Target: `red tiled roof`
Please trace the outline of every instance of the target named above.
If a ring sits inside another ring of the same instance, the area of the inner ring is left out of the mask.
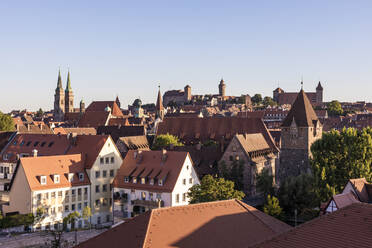
[[[363,202],[367,203],[371,201],[372,201],[372,196],[369,196],[367,187],[368,183],[365,178],[361,178],[357,179],[350,179],[349,181],[353,187],[360,201]]]
[[[258,242],[265,240],[278,234],[291,229],[288,225],[272,217],[267,215],[252,207],[236,200],[228,200],[226,201],[221,201],[189,205],[185,206],[154,209],[144,214],[134,218],[95,237],[76,246],[82,248],[108,247],[117,248],[125,246],[130,247],[231,247],[247,247]]]
[[[372,241],[372,204],[355,203],[337,211],[317,218],[289,231],[260,244],[256,245],[257,248],[295,248],[299,247],[308,248],[331,248],[335,247],[340,248],[352,248],[371,247]]]
[[[89,185],[90,183],[88,176],[84,169],[84,162],[82,159],[80,154],[75,154],[73,155],[47,156],[39,157],[33,157],[21,158],[20,162],[25,172],[28,183],[32,191],[39,190],[44,190],[54,188],[70,187],[72,186]],[[59,175],[60,179],[60,183],[55,183],[53,180],[53,175]],[[40,176],[46,176],[46,184],[42,185],[40,182]],[[73,177],[72,182],[69,182],[68,177],[68,173],[73,173]],[[84,173],[83,180],[79,180],[79,173]]]
[[[164,160],[163,157],[162,151],[137,151],[129,150],[113,182],[113,186],[119,188],[127,188],[151,190],[161,192],[172,192],[188,153],[184,152],[167,151]],[[123,182],[125,177],[146,177],[149,180],[143,185],[138,178],[137,183],[133,183],[131,179],[128,183]],[[157,183],[160,178],[164,180],[162,187]],[[149,181],[151,179],[155,179],[154,185],[150,185]]]
[[[336,205],[338,209],[348,206],[354,203],[358,203],[359,202],[356,198],[356,196],[351,192],[347,192],[349,193],[334,195],[333,198],[332,198]]]
[[[97,112],[105,112],[106,107],[110,107],[111,109],[111,114],[114,116],[118,117],[122,117],[124,116],[122,112],[119,107],[115,101],[94,101],[86,108],[86,112],[92,112],[90,111]]]
[[[287,104],[292,105],[294,102],[296,98],[298,93],[294,92],[287,92],[283,93],[279,93],[278,96],[278,101],[279,105],[283,105]],[[307,92],[306,94],[308,98],[311,103],[316,103],[316,93],[314,92]]]
[[[109,118],[110,114],[109,112],[101,111],[88,111],[90,112],[85,112],[79,121],[78,126],[79,127],[90,127],[97,128],[100,126],[105,126]]]

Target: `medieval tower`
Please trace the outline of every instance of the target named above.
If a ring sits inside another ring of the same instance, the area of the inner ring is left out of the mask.
[[[54,113],[53,111],[54,119],[57,121],[63,121],[65,109],[65,94],[62,85],[62,81],[60,72],[59,70],[57,84],[57,88],[55,89],[54,102]]]
[[[225,84],[223,79],[222,78],[219,84],[219,96],[225,97],[225,94],[226,84]]]
[[[301,89],[287,116],[283,122],[281,129],[281,140],[280,163],[278,170],[278,180],[281,181],[290,176],[297,176],[303,173],[309,173],[311,170],[309,161],[309,157],[311,157],[311,145],[322,136],[322,125],[318,119],[314,110],[308,98],[303,90]]]

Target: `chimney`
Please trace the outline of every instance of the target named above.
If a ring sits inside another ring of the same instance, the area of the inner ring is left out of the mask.
[[[166,149],[162,149],[162,162],[165,162],[167,158],[167,150]]]
[[[30,131],[30,125],[31,124],[27,123],[27,130]]]
[[[38,150],[34,149],[33,148],[32,153],[33,157],[37,157],[38,153]]]
[[[43,124],[40,124],[39,127],[42,132],[43,129]]]
[[[16,130],[19,131],[19,124],[16,124]]]

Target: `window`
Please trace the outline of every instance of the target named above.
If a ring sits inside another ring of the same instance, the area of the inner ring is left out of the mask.
[[[104,184],[102,190],[103,192],[107,192],[107,186],[108,185]]]
[[[55,214],[55,207],[51,207],[51,214]]]
[[[54,175],[54,183],[59,183],[60,181],[60,176],[58,175]]]
[[[95,191],[96,193],[100,192],[99,185],[96,185]]]
[[[114,157],[111,157],[111,163],[113,164],[115,160]]]
[[[54,143],[55,142],[50,142],[48,146],[49,147],[51,147]]]
[[[191,178],[189,178],[189,184],[192,184],[193,183],[193,179]]]
[[[141,178],[141,184],[145,184],[146,180],[145,178]]]
[[[114,177],[114,170],[110,170],[110,177]]]
[[[72,191],[71,189],[71,194],[74,195],[76,194],[76,190],[74,188]]]
[[[41,194],[40,193],[36,195],[38,196],[36,197],[39,202],[41,199]]]
[[[129,182],[129,178],[128,177],[124,177],[124,182],[127,183]]]
[[[179,203],[180,199],[180,198],[179,194],[176,194],[176,203]]]
[[[51,198],[54,199],[56,195],[56,193],[55,192],[51,192]]]
[[[100,176],[100,171],[96,171],[95,174],[96,178],[99,178]]]
[[[80,187],[78,190],[78,195],[81,195],[82,191]]]
[[[49,193],[44,193],[44,199],[49,199]]]
[[[62,206],[58,206],[58,210],[56,211],[61,212],[62,212],[63,207]]]
[[[88,206],[88,202],[84,202],[84,207],[87,207]]]
[[[80,203],[78,203],[78,210],[81,210],[82,208],[82,204]]]
[[[88,188],[86,186],[84,189],[84,194],[87,194],[88,192]]]
[[[46,142],[44,142],[46,141],[42,142],[40,146],[43,147],[45,146]]]
[[[153,193],[149,193],[149,199],[152,200],[153,200]]]
[[[26,145],[27,146],[29,146],[32,142],[33,141],[28,141]]]
[[[41,184],[44,185],[46,184],[46,176],[41,176],[40,179]]]
[[[105,160],[105,164],[109,164],[109,157],[106,157]]]
[[[187,167],[187,170],[189,170],[189,166],[187,165],[186,169]]]
[[[95,206],[98,207],[100,206],[100,200],[98,198],[95,202]]]
[[[186,179],[183,179],[183,185],[186,185]]]
[[[104,178],[107,177],[107,171],[105,170],[103,170],[103,175],[102,175]]]
[[[154,183],[154,179],[152,179],[154,178],[150,179],[150,185],[153,185]]]
[[[34,147],[36,147],[39,143],[39,141],[37,141],[34,143]]]
[[[20,144],[20,146],[23,146],[25,143],[25,141],[22,141]]]
[[[74,173],[68,173],[68,178],[69,182],[72,182],[73,180]]]
[[[110,220],[110,215],[106,215],[106,222],[109,222]]]
[[[58,197],[61,198],[62,198],[62,191],[58,191]]]
[[[163,184],[163,180],[161,179],[159,179],[158,184],[160,186],[164,185]]]
[[[145,200],[146,198],[146,192],[142,192],[141,195],[142,200]]]
[[[100,164],[104,164],[104,158],[100,158]]]
[[[137,183],[137,178],[135,177],[133,177],[133,183]]]
[[[83,173],[79,173],[79,179],[80,181],[84,181],[84,174]]]
[[[183,193],[182,200],[184,203],[186,200],[186,193]]]
[[[230,155],[229,158],[230,161],[233,161],[233,156]]]
[[[75,204],[72,204],[71,206],[71,210],[74,211],[75,211]]]

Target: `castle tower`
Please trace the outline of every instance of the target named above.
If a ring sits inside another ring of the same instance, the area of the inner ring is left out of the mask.
[[[219,85],[219,95],[223,97],[225,96],[225,92],[226,86],[224,82],[223,78],[222,78]]]
[[[192,97],[191,92],[191,86],[187,85],[186,85],[184,89],[185,102],[191,101]]]
[[[70,72],[68,71],[67,83],[65,91],[65,113],[75,112],[74,111],[74,97],[73,92],[71,87],[70,76]]]
[[[278,171],[278,179],[281,181],[290,176],[296,176],[302,173],[309,173],[311,170],[309,162],[309,157],[311,157],[311,152],[310,150],[311,146],[316,140],[321,138],[322,134],[322,125],[318,119],[308,98],[302,88],[283,123],[281,129],[281,140],[280,163]]]
[[[121,104],[118,96],[117,96],[115,101],[119,108],[121,107]]]
[[[54,118],[56,121],[63,121],[64,117],[65,109],[65,102],[64,104],[65,98],[65,94],[62,85],[62,81],[60,71],[59,69],[57,84],[57,88],[55,89],[54,102],[54,108],[53,112]]]
[[[160,86],[159,85],[158,95],[156,105],[156,119],[159,118],[162,120],[163,120],[164,116],[164,109],[162,101],[162,98],[160,90]]]
[[[323,103],[323,88],[320,81],[319,81],[318,85],[316,89],[316,103],[318,104]]]

